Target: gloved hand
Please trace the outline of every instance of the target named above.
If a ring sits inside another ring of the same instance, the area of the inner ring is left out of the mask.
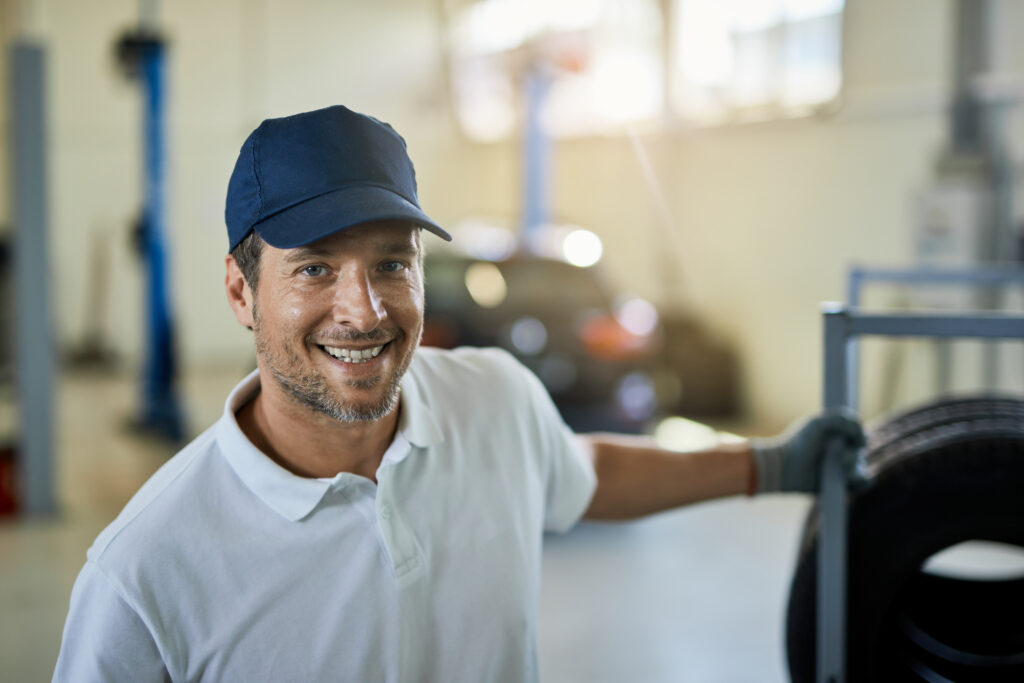
[[[757,493],[780,492],[796,492],[815,493],[819,491],[821,464],[829,444],[835,439],[842,439],[845,449],[843,466],[849,483],[854,488],[866,480],[858,465],[857,457],[867,440],[854,414],[846,410],[834,410],[796,422],[780,436],[769,439],[752,439],[751,444],[757,472]]]

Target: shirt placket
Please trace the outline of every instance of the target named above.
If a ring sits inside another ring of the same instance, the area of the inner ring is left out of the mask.
[[[377,525],[392,565],[395,578],[401,587],[409,583],[421,575],[425,567],[425,562],[420,544],[408,524],[396,499],[393,478],[395,463],[385,463],[377,472],[378,483],[376,493],[375,506]]]

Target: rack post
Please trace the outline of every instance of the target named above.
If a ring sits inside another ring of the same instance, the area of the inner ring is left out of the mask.
[[[997,313],[919,314],[869,314],[846,308],[836,302],[822,305],[824,320],[824,408],[829,409],[851,407],[857,378],[854,357],[850,352],[857,336],[919,337],[934,338],[1024,339],[1024,316]],[[830,445],[822,464],[820,499],[821,520],[818,549],[817,604],[817,679],[819,683],[844,683],[846,671],[846,598],[847,592],[848,512],[846,502],[846,473],[843,466],[843,446],[839,442]]]
[[[821,521],[820,525],[817,581],[817,653],[818,680],[822,683],[844,683],[845,671],[846,558],[847,520],[846,495],[846,479],[843,467],[843,447],[841,443],[833,443],[822,462],[820,508]],[[824,408],[828,410],[847,406],[853,378],[848,376],[850,365],[848,356],[849,330],[847,312],[840,306],[826,303],[823,307],[824,321]]]

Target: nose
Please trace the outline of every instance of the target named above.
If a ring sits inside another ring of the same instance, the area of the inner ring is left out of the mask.
[[[376,291],[367,273],[361,272],[339,278],[335,286],[333,308],[333,318],[336,323],[347,326],[364,333],[369,332],[377,328],[387,315],[383,301]]]

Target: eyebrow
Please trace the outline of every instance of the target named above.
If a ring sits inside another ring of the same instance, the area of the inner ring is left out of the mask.
[[[378,245],[382,253],[390,255],[394,255],[413,256],[419,253],[420,249],[416,245],[404,241],[400,242],[382,242]]]
[[[326,258],[331,254],[328,250],[310,245],[289,249],[282,259],[287,263],[296,263],[311,259]]]

